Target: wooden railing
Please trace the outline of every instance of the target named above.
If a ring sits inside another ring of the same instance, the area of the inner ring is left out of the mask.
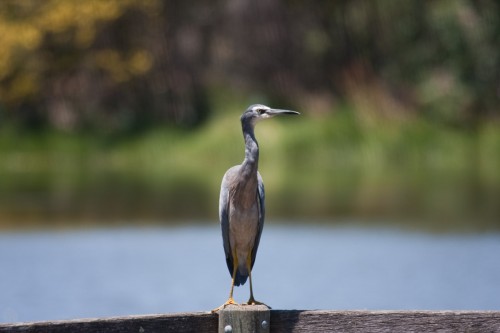
[[[26,323],[0,323],[0,332],[5,333],[70,333],[93,332],[120,333],[211,332],[224,332],[228,333],[247,332],[397,332],[500,332],[500,311],[348,311],[270,310],[264,306],[229,306],[217,313],[205,312],[135,316],[108,318]]]

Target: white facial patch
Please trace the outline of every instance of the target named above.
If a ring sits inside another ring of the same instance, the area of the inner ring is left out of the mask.
[[[258,122],[258,120],[267,119],[272,117],[270,114],[266,113],[266,111],[271,109],[270,107],[263,105],[262,105],[258,104],[260,105],[256,105],[251,109],[259,115],[256,119]]]
[[[268,110],[271,108],[269,107],[264,105],[258,104],[254,106],[253,106],[252,110],[255,112],[257,112],[259,110]]]

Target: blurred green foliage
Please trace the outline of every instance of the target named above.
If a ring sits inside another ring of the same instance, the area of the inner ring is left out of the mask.
[[[275,0],[230,2],[218,1],[197,1],[190,3],[153,0],[93,0],[87,1],[67,0],[27,1],[4,1],[0,3],[0,111],[4,122],[24,128],[55,128],[71,132],[78,131],[104,132],[108,134],[126,133],[162,123],[191,127],[206,121],[211,109],[209,92],[215,87],[258,93],[273,101],[311,112],[331,112],[338,102],[365,99],[365,103],[352,112],[390,118],[414,115],[447,124],[472,128],[485,119],[498,118],[500,63],[499,41],[500,21],[500,5],[494,0],[468,1],[441,0],[437,1],[396,0],[362,1],[318,1],[313,4]]]
[[[258,125],[257,134],[261,147],[260,169],[266,183],[268,215],[271,219],[312,220],[342,220],[352,218],[367,221],[395,221],[419,228],[476,230],[498,228],[500,188],[500,133],[496,125],[484,125],[478,135],[453,128],[445,128],[429,121],[377,124],[362,129],[347,106],[341,111],[319,118],[306,114],[290,120],[280,119]],[[27,136],[13,134],[0,136],[0,152],[4,158],[0,170],[0,218],[4,226],[39,224],[114,222],[157,222],[187,219],[216,220],[220,180],[225,170],[232,165],[240,163],[243,157],[243,142],[238,124],[240,109],[232,108],[226,113],[219,113],[211,122],[195,131],[166,128],[158,128],[133,137],[114,140],[50,132]]]
[[[267,186],[270,217],[327,219],[339,217],[428,221],[432,223],[469,227],[470,220],[479,227],[500,227],[500,108],[500,4],[496,1],[408,0],[287,2],[278,0],[225,2],[221,1],[182,2],[151,0],[28,0],[0,1],[0,224],[107,220],[157,220],[216,217],[219,182],[226,168],[242,160],[243,150],[238,116],[250,103],[259,102],[302,111],[302,117],[259,124],[257,135],[262,148],[261,170]]]

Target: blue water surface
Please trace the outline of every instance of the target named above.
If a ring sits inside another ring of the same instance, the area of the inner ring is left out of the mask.
[[[207,311],[221,305],[227,298],[230,285],[230,276],[226,266],[218,225],[189,227],[101,229],[72,231],[14,232],[0,234],[0,322],[31,321],[195,311]],[[276,309],[320,309],[337,310],[350,309],[397,310],[410,309],[433,310],[500,310],[500,234],[431,234],[382,229],[340,227],[268,225],[264,230],[253,274],[255,297]],[[235,297],[238,302],[245,302],[249,296],[248,284],[235,290]]]

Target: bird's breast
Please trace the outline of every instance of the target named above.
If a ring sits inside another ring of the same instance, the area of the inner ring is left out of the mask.
[[[256,237],[258,229],[258,221],[259,217],[257,200],[255,203],[248,208],[244,208],[237,205],[232,204],[229,211],[229,233],[231,246],[235,249],[246,250],[250,251],[253,247]]]

